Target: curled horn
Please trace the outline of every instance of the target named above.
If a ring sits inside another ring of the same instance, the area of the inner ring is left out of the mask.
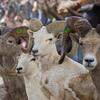
[[[84,37],[87,33],[90,29],[91,30],[92,27],[91,24],[88,22],[89,21],[81,17],[71,16],[73,17],[68,18],[66,24],[67,27],[71,28],[71,29],[79,34],[79,36]]]
[[[92,27],[87,20],[80,17],[72,16],[73,17],[69,17],[66,22],[66,25],[65,30],[63,36],[63,49],[61,57],[59,61],[59,64],[61,64],[64,60],[66,52],[66,50],[68,54],[72,49],[72,41],[70,37],[70,33],[77,32],[78,32],[80,36],[85,36],[87,33]]]
[[[50,33],[56,33],[54,34],[61,32],[65,33],[63,35],[63,50],[61,54],[61,57],[58,63],[61,64],[64,60],[66,52],[66,49],[68,54],[71,50],[72,48],[72,42],[69,36],[70,32],[78,32],[81,36],[86,34],[92,27],[87,20],[80,17],[74,16],[71,17],[69,17],[66,22],[64,21],[60,21],[54,22],[46,26],[47,27],[47,31]]]
[[[39,30],[43,25],[41,21],[37,19],[31,19],[29,22],[29,27],[33,32],[34,30],[34,32]]]

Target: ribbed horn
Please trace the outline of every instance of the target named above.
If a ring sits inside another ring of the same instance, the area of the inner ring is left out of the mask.
[[[28,22],[30,23],[29,26],[30,29],[35,32],[36,31],[38,31],[43,25],[41,21],[37,19],[32,19]]]
[[[83,37],[84,36],[88,33],[88,31],[92,29],[92,27],[90,23],[89,23],[87,19],[82,18],[82,17],[73,16],[71,17],[70,17],[67,19],[66,26],[70,28],[74,31],[78,33],[79,35]]]

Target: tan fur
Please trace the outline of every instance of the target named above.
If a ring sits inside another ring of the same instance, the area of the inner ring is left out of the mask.
[[[4,85],[6,91],[6,95],[5,95],[3,100],[28,100],[25,88],[24,80],[23,77],[17,76],[15,72],[15,68],[18,62],[18,56],[20,56],[22,51],[22,47],[21,47],[19,42],[18,44],[18,40],[22,35],[24,39],[25,37],[28,38],[27,41],[29,44],[30,38],[29,40],[30,36],[31,35],[27,35],[30,33],[27,33],[28,28],[26,27],[18,27],[20,28],[16,28],[14,29],[10,32],[1,36],[0,39],[0,75],[1,75],[3,79]],[[20,34],[20,37],[17,33],[16,29],[20,29],[21,30],[22,28],[23,32],[22,30]],[[29,47],[29,45],[28,43],[27,46],[28,47]],[[24,31],[24,35],[23,33]],[[26,48],[28,49],[30,48],[28,48]]]
[[[66,98],[65,100],[68,100],[66,99],[70,98],[70,100],[96,100],[96,91],[91,79],[92,78],[87,79],[87,77],[90,77],[88,73],[89,72],[84,68],[85,67],[75,62],[68,58],[67,58],[64,63],[60,65],[54,66],[49,70],[44,73],[46,74],[43,74],[42,80],[42,84],[44,88],[45,88],[49,91],[50,95],[54,97],[55,99],[59,100],[63,100],[63,98]],[[83,81],[81,82],[77,82],[78,79],[79,81],[79,79]],[[64,97],[64,95],[67,95],[69,94],[71,95],[67,97],[67,96]],[[85,96],[84,91],[87,91],[87,93]],[[95,93],[94,91],[95,89]],[[75,84],[77,85],[74,85]],[[81,87],[78,87],[79,86]],[[84,89],[81,89],[82,88]]]
[[[84,43],[83,44],[82,48],[84,57],[87,53],[93,53],[96,58],[97,62],[97,65],[96,65],[94,70],[92,71],[90,71],[90,73],[92,77],[93,81],[96,86],[99,93],[100,95],[100,84],[99,80],[100,70],[100,57],[99,59],[100,55],[100,49],[99,51],[100,47],[100,35],[95,31],[97,30],[93,29],[89,31],[87,35],[83,38],[80,39],[80,42]]]
[[[40,31],[34,32],[33,36],[35,44],[34,43],[33,51],[36,50],[38,50],[39,51],[35,54],[33,55],[37,55],[36,57],[40,60],[41,66],[41,71],[43,75],[42,78],[42,88],[47,97],[51,100],[64,100],[62,99],[68,100],[68,98],[70,98],[69,100],[82,100],[83,97],[86,98],[88,98],[87,100],[92,100],[90,99],[96,100],[93,94],[94,93],[90,91],[89,90],[93,89],[92,91],[95,89],[93,84],[92,83],[92,80],[90,79],[88,80],[87,78],[87,82],[85,83],[86,79],[85,81],[83,78],[84,77],[81,77],[81,81],[83,79],[83,81],[84,83],[80,83],[77,85],[84,86],[84,88],[88,90],[88,93],[87,95],[84,95],[84,92],[82,92],[82,97],[80,97],[81,93],[73,90],[74,89],[68,86],[72,83],[72,79],[76,79],[76,77],[78,81],[79,78],[78,77],[83,76],[85,75],[85,77],[89,76],[89,74],[87,70],[80,64],[72,60],[68,57],[67,56],[62,64],[58,64],[60,57],[57,52],[56,50],[55,43],[56,38],[52,34],[48,34],[46,27],[43,26]],[[86,84],[92,84],[89,88]],[[50,41],[47,39],[51,39],[52,37],[52,40]],[[78,95],[78,96],[76,95],[77,93]],[[77,84],[77,80],[76,82]],[[82,88],[81,86],[80,88]],[[88,97],[92,97],[90,98]],[[93,88],[92,86],[93,85]]]

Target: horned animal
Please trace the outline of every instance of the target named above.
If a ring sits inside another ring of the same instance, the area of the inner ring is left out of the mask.
[[[58,55],[56,48],[55,43],[57,39],[57,36],[54,36],[59,32],[64,31],[65,25],[66,22],[62,21],[56,21],[58,22],[54,22],[46,26],[42,26],[40,22],[40,26],[39,24],[37,25],[42,27],[39,27],[41,28],[36,30],[38,31],[33,32],[34,45],[32,51],[35,58],[34,60],[38,59],[41,67],[41,69],[39,73],[41,72],[42,75],[40,75],[42,78],[41,82],[42,86],[42,89],[44,93],[48,98],[48,99],[63,100],[65,97],[66,99],[67,100],[78,100],[76,99],[83,100],[89,100],[93,99],[96,100],[95,97],[96,95],[94,89],[95,91],[95,88],[92,82],[87,70],[80,64],[72,60],[68,57],[66,55],[62,61],[62,63],[59,63],[59,61],[61,57],[62,56]],[[24,66],[25,63],[24,63],[16,68],[20,69],[16,71],[22,74],[25,69],[30,69],[32,68],[28,65],[26,66],[26,65]],[[33,30],[36,24],[34,24],[34,22],[32,27],[31,25],[31,29],[33,26]],[[78,88],[76,84],[80,84]],[[25,57],[28,59],[29,59],[29,57]],[[31,69],[30,73],[33,71]],[[24,58],[23,56],[23,60],[25,60]],[[30,59],[29,62],[30,63],[31,63]],[[25,67],[29,66],[28,68]],[[83,85],[84,87],[84,88],[82,87]],[[79,80],[81,81],[76,81]],[[84,90],[85,92],[82,91]],[[34,65],[33,67],[35,67]],[[87,94],[86,92],[87,90]],[[51,33],[53,34],[50,34]],[[19,60],[20,62],[20,59]]]
[[[18,62],[18,58],[21,54],[23,52],[27,53],[26,52],[30,51],[30,49],[33,44],[30,32],[29,31],[28,33],[29,29],[28,27],[21,26],[23,27],[18,27],[14,29],[10,30],[11,31],[5,34],[0,36],[0,75],[2,76],[4,84],[4,88],[6,92],[5,96],[4,94],[4,99],[2,100],[28,100],[25,88],[24,80],[22,76],[21,77],[16,75],[15,69]]]
[[[77,41],[77,42],[82,49],[83,53],[83,64],[88,70],[89,68],[90,74],[96,87],[98,91],[100,97],[100,84],[99,80],[100,70],[99,66],[100,68],[100,61],[99,57],[100,51],[100,25],[96,25],[98,26],[95,28],[91,27],[93,26],[85,19],[80,17],[71,16],[73,17],[70,17],[67,21],[67,27],[69,27],[74,30],[74,31],[78,33],[79,34],[70,34],[70,35],[72,38],[73,39],[76,41]],[[98,99],[99,100],[100,98]]]

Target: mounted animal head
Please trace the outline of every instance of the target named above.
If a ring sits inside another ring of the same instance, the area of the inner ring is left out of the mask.
[[[15,70],[16,65],[18,61],[17,57],[21,55],[22,52],[26,53],[31,51],[31,47],[33,46],[32,33],[29,32],[29,28],[27,27],[21,26],[23,27],[18,27],[9,31],[9,32],[5,34],[0,36],[0,70],[1,74],[9,74],[14,72]]]
[[[84,66],[90,70],[96,69],[95,68],[99,63],[100,65],[99,53],[100,55],[100,25],[96,25],[98,26],[96,28],[92,28],[91,24],[85,19],[78,17],[73,16],[75,17],[70,17],[67,21],[67,26],[69,27],[78,33],[77,35],[73,34],[70,34],[71,37],[76,41],[77,41],[82,49],[83,53],[83,62]]]

